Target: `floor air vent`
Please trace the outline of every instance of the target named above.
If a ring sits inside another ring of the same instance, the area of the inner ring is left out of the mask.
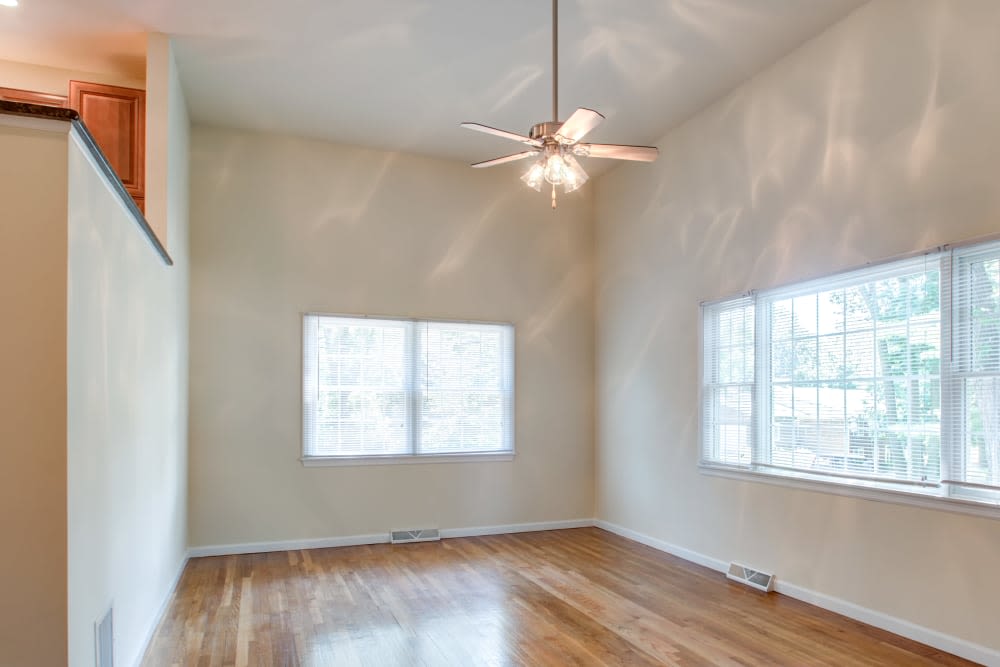
[[[395,544],[402,543],[436,541],[440,540],[440,534],[438,529],[434,528],[424,528],[426,529],[404,530],[396,530],[390,532],[391,543]]]
[[[753,588],[766,592],[772,592],[774,585],[774,575],[754,570],[734,562],[730,564],[727,574],[727,578],[747,585]]]
[[[113,609],[109,609],[103,618],[95,624],[96,663],[97,667],[113,667]]]

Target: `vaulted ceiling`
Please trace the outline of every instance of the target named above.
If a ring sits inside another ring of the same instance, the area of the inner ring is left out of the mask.
[[[118,71],[142,75],[145,31],[163,32],[174,36],[176,56],[194,122],[281,132],[473,162],[511,151],[509,142],[459,129],[458,123],[470,120],[519,132],[551,117],[550,0],[68,0],[20,0],[20,7],[0,10],[0,58],[89,71]],[[858,7],[866,0],[564,0],[560,4],[560,114],[564,119],[578,105],[600,110],[608,119],[587,138],[596,142],[651,144],[678,123]]]

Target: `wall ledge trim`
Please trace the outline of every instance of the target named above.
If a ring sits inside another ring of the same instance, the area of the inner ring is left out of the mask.
[[[868,608],[791,583],[776,579],[775,591],[788,596],[827,610],[987,666],[1000,667],[1000,651],[984,646]],[[595,519],[593,525],[599,528],[683,559],[720,572],[726,572],[729,563],[644,534],[602,519]]]
[[[42,105],[13,102],[0,100],[0,125],[14,127],[56,132],[69,132],[94,167],[102,176],[106,184],[123,206],[165,264],[169,266],[173,265],[173,261],[135,202],[125,189],[122,183],[94,138],[75,110]]]

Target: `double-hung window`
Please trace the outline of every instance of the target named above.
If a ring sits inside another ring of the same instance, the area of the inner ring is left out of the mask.
[[[1000,506],[1000,242],[961,247],[702,305],[702,465],[710,468],[838,484],[856,489],[901,492],[925,498],[938,497]]]
[[[512,325],[504,324],[385,319],[308,314],[303,319],[303,461],[308,462],[409,459],[423,457],[490,456],[513,455],[514,334]]]

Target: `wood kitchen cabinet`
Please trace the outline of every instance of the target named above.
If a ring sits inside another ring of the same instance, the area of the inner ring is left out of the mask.
[[[121,180],[126,190],[134,199],[140,210],[144,211],[145,159],[145,90],[78,81],[70,81],[68,106],[77,111],[98,145]]]

